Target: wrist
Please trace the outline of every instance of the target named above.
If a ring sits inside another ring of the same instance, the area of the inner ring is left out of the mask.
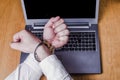
[[[40,61],[41,61],[47,57],[51,55],[51,53],[49,49],[43,44],[41,46],[40,45],[36,51],[36,55],[37,54]]]
[[[35,49],[34,54],[35,59],[39,62],[41,61],[52,54],[53,52],[54,54],[54,48],[51,44],[46,41],[42,41],[44,42],[41,42],[37,45]]]

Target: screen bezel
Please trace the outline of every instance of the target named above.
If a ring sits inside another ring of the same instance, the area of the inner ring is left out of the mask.
[[[96,9],[95,18],[84,18],[86,19],[82,18],[78,19],[72,18],[73,19],[64,18],[65,22],[68,23],[72,22],[73,23],[86,22],[93,24],[97,24],[98,23],[98,19],[99,7],[99,0],[96,0]],[[31,25],[35,23],[40,23],[44,25],[49,19],[27,19],[27,13],[26,15],[25,5],[23,0],[21,0],[23,11],[25,20],[27,25]],[[59,15],[58,14],[58,16],[59,16]]]

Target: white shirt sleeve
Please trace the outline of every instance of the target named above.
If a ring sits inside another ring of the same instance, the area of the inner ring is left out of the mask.
[[[41,67],[42,71],[47,78],[47,80],[74,80],[72,78],[68,73],[60,61],[61,60],[57,60],[59,59],[55,56],[57,55],[52,55],[46,58],[40,63],[39,64]]]
[[[30,54],[24,62],[18,66],[16,70],[9,75],[5,80],[39,80],[42,75],[42,71],[40,67],[38,62],[34,59],[34,55],[32,54]]]
[[[18,66],[16,70],[9,75],[5,80],[39,80],[42,75],[42,71],[44,73],[47,78],[47,80],[73,80],[71,76],[69,75],[64,67],[58,58],[54,55],[52,55],[46,58],[41,62],[39,63],[34,59],[34,55],[32,54],[30,54],[24,62]]]

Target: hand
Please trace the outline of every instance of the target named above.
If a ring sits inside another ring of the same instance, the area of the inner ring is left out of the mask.
[[[34,35],[29,32],[25,30],[23,30],[17,33],[13,36],[13,41],[10,46],[11,46],[11,48],[21,51],[27,53],[33,53],[36,47],[36,46],[42,41],[37,38],[38,37],[32,36]],[[42,46],[38,47],[37,51],[36,51],[38,55],[38,56],[40,59],[41,60],[42,60],[52,54],[50,53],[49,49],[44,45],[40,45]]]
[[[65,45],[68,41],[69,30],[68,30],[66,25],[64,24],[64,20],[62,19],[58,16],[59,17],[51,18],[45,26],[43,34],[43,39],[47,41],[51,44],[53,45],[51,46],[54,46],[56,48],[63,47],[61,46]]]
[[[35,48],[41,41],[42,40],[40,40],[36,37],[34,36],[29,32],[25,30],[23,30],[17,33],[13,36],[13,41],[10,46],[14,49],[22,51],[28,53],[33,53]]]
[[[11,47],[14,49],[22,51],[26,53],[33,53],[35,48],[37,45],[37,43],[38,45],[40,41],[41,42],[39,39],[34,36],[29,32],[25,30],[23,30],[17,33],[13,36],[13,42],[11,43]]]

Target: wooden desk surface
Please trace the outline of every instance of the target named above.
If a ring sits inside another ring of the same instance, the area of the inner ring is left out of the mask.
[[[120,42],[120,0],[100,0],[100,5],[99,28],[99,32],[101,47],[101,53],[102,61],[103,73],[98,75],[99,74],[89,75],[72,75],[72,77],[76,80],[120,80]],[[0,0],[0,80],[2,80],[16,68],[19,63],[20,53],[21,52],[13,50],[9,47],[9,43],[11,42],[13,34],[23,29],[24,29],[24,27],[25,23],[21,6],[20,1],[21,0]],[[41,79],[44,80],[45,78]]]

